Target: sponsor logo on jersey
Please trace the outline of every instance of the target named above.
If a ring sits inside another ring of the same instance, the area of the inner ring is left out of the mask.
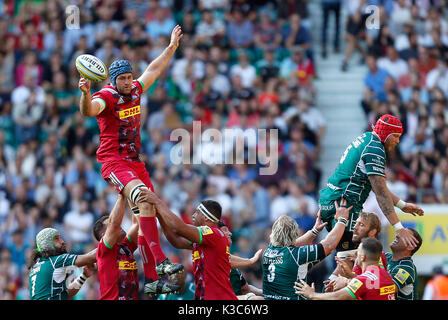
[[[137,270],[137,268],[136,261],[131,262],[129,261],[119,261],[119,270]]]
[[[230,253],[229,246],[226,246],[226,254],[230,255]]]
[[[396,288],[395,285],[389,285],[391,286],[381,287],[380,290],[380,295],[383,295],[395,293]]]
[[[140,114],[140,105],[137,106],[123,110],[119,111],[119,118],[122,119],[127,118],[131,116],[134,116]]]
[[[202,226],[200,227],[199,227],[202,234],[202,235],[206,235],[213,234],[213,230],[210,227],[206,226]]]
[[[195,250],[197,251],[193,251],[192,254],[192,260],[195,261],[199,259],[200,259],[199,251]]]
[[[359,280],[355,278],[351,280],[347,287],[354,293],[363,285],[362,281]]]
[[[404,284],[404,283],[410,275],[407,271],[401,268],[400,268],[397,273],[394,277],[396,279],[402,284]]]

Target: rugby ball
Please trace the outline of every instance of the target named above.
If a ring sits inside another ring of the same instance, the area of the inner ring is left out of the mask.
[[[82,54],[77,57],[75,64],[77,69],[81,76],[89,80],[97,82],[102,81],[106,79],[108,75],[108,71],[105,65],[101,60],[96,57],[92,55],[86,54]]]

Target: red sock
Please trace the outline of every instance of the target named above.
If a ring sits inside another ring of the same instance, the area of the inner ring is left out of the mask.
[[[166,259],[166,257],[163,252],[160,245],[157,225],[155,217],[144,217],[140,216],[140,227],[144,235],[147,244],[148,244],[156,263],[159,264]]]
[[[150,249],[146,242],[144,236],[139,235],[138,238],[138,246],[142,260],[144,268],[144,272],[145,276],[146,279],[150,280],[150,282],[154,281],[158,279],[158,276],[155,267],[155,263],[154,258]]]

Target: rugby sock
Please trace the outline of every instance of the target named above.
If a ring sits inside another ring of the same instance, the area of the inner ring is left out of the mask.
[[[156,264],[159,264],[166,259],[166,257],[163,252],[160,245],[158,230],[156,221],[156,217],[144,217],[140,216],[140,227],[144,235],[146,241],[155,259]]]
[[[154,258],[150,249],[144,237],[144,236],[139,235],[138,238],[138,246],[142,260],[143,264],[145,277],[147,281],[152,282],[158,279],[158,276],[155,267],[155,263]]]

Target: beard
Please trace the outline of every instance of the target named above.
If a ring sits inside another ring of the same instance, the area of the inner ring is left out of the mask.
[[[66,247],[64,246],[62,247],[56,248],[42,252],[42,257],[47,257],[47,258],[52,256],[56,256],[67,253]]]

